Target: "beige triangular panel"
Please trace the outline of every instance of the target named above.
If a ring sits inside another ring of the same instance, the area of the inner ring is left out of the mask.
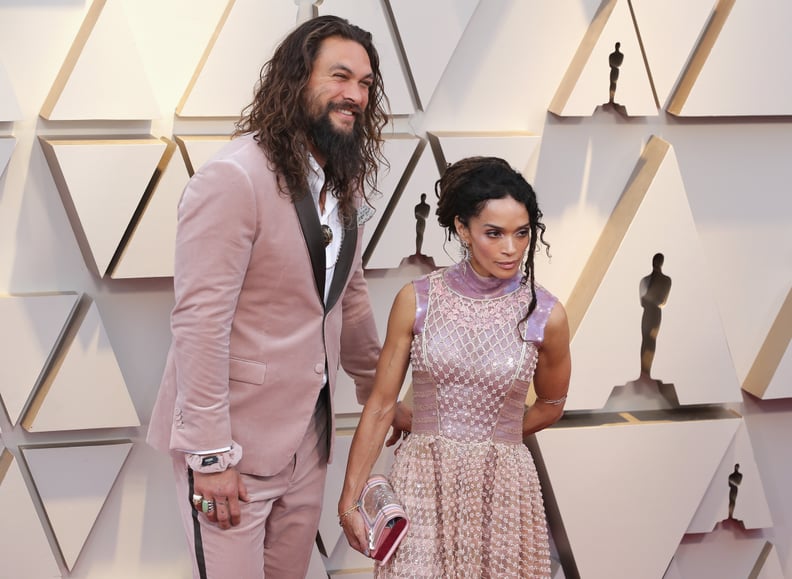
[[[672,560],[664,575],[662,579],[685,579],[685,576],[680,573],[679,567],[676,560]]]
[[[792,38],[787,28],[792,19],[792,3],[775,0],[756,0],[749,2],[737,2],[733,0],[720,0],[711,25],[703,36],[668,107],[670,113],[680,116],[763,116],[792,115],[792,69],[789,65],[788,55],[792,52]],[[757,67],[762,71],[768,73],[757,73]]]
[[[331,555],[340,541],[345,542],[345,537],[338,523],[338,517],[337,504],[342,490],[347,460],[352,439],[352,433],[348,431],[338,431],[336,436],[334,450],[334,461],[328,465],[327,476],[325,480],[325,497],[330,499],[323,502],[318,532],[325,547],[327,554]],[[330,560],[328,568],[345,568],[349,565],[341,565],[333,564]]]
[[[130,442],[113,443],[77,446],[61,446],[49,448],[22,448],[23,454],[61,551],[69,569],[73,568],[132,446]]]
[[[155,119],[161,116],[125,13],[122,0],[94,0],[42,107],[41,116],[50,120],[119,119]]]
[[[193,135],[189,136],[174,136],[175,140],[181,151],[186,164],[189,175],[194,174],[205,162],[211,158],[226,144],[231,140],[229,136],[202,135],[198,136]]]
[[[337,375],[333,404],[336,414],[359,413],[362,411],[362,407],[357,400],[354,380],[344,371],[339,371]],[[369,294],[374,295],[371,288],[369,285]],[[388,309],[392,303],[388,305]]]
[[[714,533],[687,537],[680,545],[663,579],[675,579],[708,578],[785,579],[776,547],[764,537],[746,533],[740,529],[733,527],[719,528]]]
[[[21,120],[23,116],[21,111],[14,91],[1,60],[0,63],[0,122]],[[0,162],[0,173],[2,173],[2,163]]]
[[[366,271],[366,277],[371,301],[371,305],[380,341],[384,343],[389,315],[395,297],[400,289],[417,278],[432,271],[432,267],[424,263],[410,263],[400,266],[398,269],[378,272]],[[344,371],[338,373],[333,403],[336,414],[358,414],[362,411],[362,407],[357,400],[354,380]],[[411,371],[409,366],[402,383],[401,398],[405,398],[412,379]]]
[[[792,289],[790,289],[743,383],[742,388],[756,396],[764,399],[787,398],[792,397]]]
[[[443,74],[479,3],[479,0],[433,0],[429,2],[421,0],[401,0],[389,3],[393,13],[422,109],[427,108]],[[427,50],[427,39],[431,39],[430,45],[431,49]]]
[[[314,543],[312,550],[308,569],[306,573],[306,578],[314,577],[323,579],[327,577],[327,572],[322,555],[316,543]]]
[[[400,182],[404,176],[406,169],[420,142],[420,138],[407,134],[394,134],[384,138],[383,153],[390,166],[386,167],[381,167],[378,175],[377,186],[378,193],[372,194],[368,192],[368,201],[374,212],[370,219],[365,223],[362,240],[364,251],[373,252],[373,246],[369,249],[369,244]]]
[[[718,0],[665,0],[661,2],[643,1],[632,1],[631,4],[646,56],[653,83],[660,105],[664,105],[685,68],[687,62]]]
[[[226,9],[183,96],[176,109],[177,114],[184,117],[238,117],[243,109],[252,101],[254,89],[262,66],[271,56],[277,44],[296,25],[297,5],[291,1],[229,0]]]
[[[722,418],[713,420],[647,423],[545,429],[536,435],[566,536],[580,576],[589,579],[661,577],[672,557],[716,470],[740,423],[739,419]],[[596,529],[596,540],[592,539],[592,528]]]
[[[660,321],[653,361],[650,366],[652,378],[674,386],[681,405],[741,401],[738,381],[716,304],[710,291],[706,262],[673,150],[664,140],[652,136],[638,163],[637,169],[608,221],[567,303],[572,335],[572,356],[575,361],[566,409],[571,410],[601,408],[614,386],[621,385],[637,378],[641,372],[642,325],[656,315]],[[642,307],[641,288],[652,271],[655,253],[663,256],[661,273],[671,279],[665,305],[659,308]]]
[[[778,366],[771,382],[763,396],[764,399],[792,398],[792,342],[788,342],[787,348],[781,361]]]
[[[744,420],[725,454],[699,507],[686,533],[705,533],[713,531],[718,523],[728,519],[740,521],[745,529],[756,529],[773,527],[773,523],[767,500],[764,493],[760,472],[756,463],[747,427]]]
[[[782,568],[778,550],[772,543],[765,542],[762,550],[757,558],[752,571],[755,575],[756,579],[785,579],[785,574]]]
[[[563,569],[557,560],[551,552],[551,579],[567,579]]]
[[[402,262],[409,262],[409,258],[419,250],[423,259],[430,258],[436,266],[450,265],[459,254],[459,245],[454,241],[445,244],[444,231],[433,217],[436,206],[436,198],[434,194],[434,184],[439,177],[437,165],[429,147],[424,147],[420,154],[418,161],[398,199],[391,199],[390,203],[395,205],[391,214],[379,224],[382,232],[366,264],[368,269],[379,269],[398,268]],[[418,249],[416,206],[424,202],[429,205],[422,242]],[[425,193],[425,201],[420,200]]]
[[[95,303],[92,303],[74,336],[52,370],[51,374],[38,391],[22,422],[23,427],[30,432],[34,432],[140,426],[140,423]]]
[[[564,570],[558,562],[551,554],[550,563],[550,579],[566,579],[566,575],[564,574]]]
[[[0,395],[12,425],[16,423],[30,396],[43,377],[43,372],[77,305],[79,296],[74,293],[25,295],[0,297],[0,381]]]
[[[16,139],[12,137],[0,138],[0,178],[2,178],[7,167],[16,144]]]
[[[667,108],[668,112],[675,115],[681,115],[689,97],[697,82],[704,66],[706,65],[714,46],[717,42],[725,24],[730,17],[731,12],[736,0],[718,0],[718,1],[702,34],[670,99]]]
[[[672,147],[638,210],[624,242],[626,271],[640,271],[640,266],[633,270],[634,264],[643,263],[643,276],[651,272],[651,255],[643,251],[655,247],[665,256],[663,271],[672,278],[671,291],[663,311],[652,372],[654,378],[675,385],[680,404],[694,404],[742,402],[739,384],[718,308],[711,286],[714,280],[708,273],[707,261],[690,208],[676,156]],[[647,238],[651,240],[639,251],[639,244]],[[633,304],[638,305],[638,299],[634,298]],[[689,344],[679,349],[678,344]],[[641,307],[632,311],[642,311]]]
[[[369,0],[323,0],[318,7],[319,14],[333,14],[344,18],[370,32],[380,59],[380,69],[384,82],[390,108],[389,113],[395,115],[409,115],[415,112],[415,107],[409,84],[391,31],[393,27],[388,21],[382,2],[373,2]],[[433,45],[436,35],[432,33]],[[397,2],[401,6],[406,2]]]
[[[328,570],[372,568],[372,561],[350,547],[338,523],[338,498],[341,494],[344,480],[347,459],[352,440],[353,431],[338,431],[334,453],[335,459],[328,467],[324,496],[328,499],[324,501],[320,520],[319,533],[328,555],[326,565]],[[393,447],[383,447],[379,457],[372,469],[372,473],[388,474],[394,459]]]
[[[521,172],[527,180],[533,181],[535,170],[534,163],[536,153],[542,138],[532,133],[515,132],[469,133],[434,132],[429,134],[430,139],[435,140],[440,145],[445,163],[451,164],[463,158],[471,156],[491,156],[500,157],[507,161],[514,169]]]
[[[144,194],[167,146],[162,140],[153,138],[105,140],[94,139],[66,140],[40,138],[51,170],[79,238],[80,229],[84,237],[85,250],[91,254],[84,257],[88,263],[93,261],[100,275],[104,275]]]
[[[48,541],[18,465],[9,451],[2,448],[0,452],[0,511],[4,514],[0,518],[0,562],[0,575],[9,578],[18,578],[33,577],[38,578],[61,577],[61,573]]]
[[[189,177],[182,157],[175,142],[164,140],[168,145],[158,168],[160,177],[138,217],[137,221],[111,275],[115,279],[121,278],[168,277],[173,275],[178,202]]]
[[[548,109],[559,116],[591,116],[598,106],[608,103],[611,98],[610,90],[614,87],[613,102],[625,108],[624,113],[630,116],[654,116],[658,114],[658,108],[639,39],[633,21],[628,0],[605,0],[595,15]],[[614,85],[612,77],[614,73],[618,74]]]

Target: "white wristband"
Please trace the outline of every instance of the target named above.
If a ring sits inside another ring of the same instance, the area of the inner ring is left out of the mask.
[[[196,454],[186,453],[185,455],[187,466],[196,472],[207,474],[210,473],[222,472],[231,467],[236,466],[242,458],[242,447],[236,443],[232,443],[230,451],[212,454]]]

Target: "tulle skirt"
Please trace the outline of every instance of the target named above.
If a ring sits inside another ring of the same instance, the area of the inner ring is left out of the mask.
[[[412,434],[399,447],[389,478],[411,519],[411,526],[405,539],[385,566],[375,566],[375,577],[379,579],[391,578],[460,579],[549,578],[551,573],[548,533],[540,483],[530,450],[522,444],[457,442],[437,435]]]

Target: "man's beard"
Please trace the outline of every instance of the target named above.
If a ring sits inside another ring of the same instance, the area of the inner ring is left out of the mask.
[[[335,181],[353,179],[359,175],[363,167],[362,148],[364,133],[358,117],[357,116],[352,130],[348,133],[334,126],[330,117],[330,113],[333,109],[342,107],[330,102],[322,114],[318,117],[309,120],[309,138],[319,154],[325,158],[325,175]]]

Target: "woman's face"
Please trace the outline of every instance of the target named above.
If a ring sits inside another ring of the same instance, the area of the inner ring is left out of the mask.
[[[459,238],[470,245],[470,261],[474,270],[481,276],[505,279],[512,277],[520,270],[522,261],[530,241],[530,220],[526,206],[509,196],[499,199],[492,199],[486,202],[480,214],[470,219],[467,227],[456,217],[455,222]]]

